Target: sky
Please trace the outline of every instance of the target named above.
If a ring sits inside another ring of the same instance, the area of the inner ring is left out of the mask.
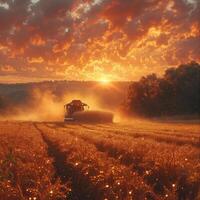
[[[199,24],[200,0],[0,0],[0,82],[8,83],[50,80],[110,80],[114,81],[137,80],[142,76],[152,73],[156,73],[160,75],[168,68],[193,61],[200,62],[200,43]]]

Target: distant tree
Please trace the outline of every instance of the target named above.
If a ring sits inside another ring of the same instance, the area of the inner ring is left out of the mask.
[[[155,73],[142,78],[137,82],[132,83],[129,88],[128,95],[127,106],[128,110],[132,112],[140,115],[149,116],[172,115],[179,114],[200,114],[200,65],[195,62],[190,62],[192,63],[181,65],[176,68],[170,68],[165,71],[163,78],[158,78]]]

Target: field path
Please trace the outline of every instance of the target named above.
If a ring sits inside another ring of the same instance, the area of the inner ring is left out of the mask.
[[[40,132],[43,139],[46,144],[47,144],[47,148],[49,156],[53,158],[53,164],[56,172],[56,176],[55,179],[59,177],[63,184],[64,184],[69,181],[71,181],[72,185],[72,191],[68,197],[66,199],[79,200],[83,199],[87,200],[91,199],[95,199],[95,197],[98,193],[98,190],[87,178],[83,177],[80,179],[81,175],[82,176],[78,170],[71,164],[66,162],[67,157],[70,152],[64,151],[66,152],[62,152],[59,147],[57,143],[51,140],[45,133],[46,132],[39,128],[38,127],[36,123],[34,123],[35,128]],[[85,187],[90,188],[90,190],[85,190]]]
[[[182,124],[168,124],[144,122],[137,122],[126,124],[115,123],[113,124],[86,124],[55,122],[0,122],[0,155],[5,161],[12,153],[17,163],[19,180],[23,180],[23,176],[29,171],[30,182],[38,183],[32,191],[31,184],[27,185],[22,182],[18,184],[17,188],[12,188],[13,195],[19,195],[22,199],[25,197],[37,197],[38,199],[85,200],[134,200],[132,199],[161,200],[184,199],[195,200],[199,199],[200,195],[200,150],[200,125]],[[10,199],[5,197],[10,195],[10,191],[5,194],[7,181],[2,183],[0,178],[0,186],[5,188],[0,193],[0,198],[8,200]],[[48,179],[48,186],[44,188],[42,182]],[[0,163],[0,177],[2,172],[1,167],[2,160]],[[27,169],[29,165],[34,167]],[[29,190],[34,192],[30,194]],[[34,172],[35,168],[39,169]],[[16,162],[12,160],[8,162]],[[62,194],[62,197],[57,198]]]
[[[38,130],[50,129],[54,133],[55,136],[53,140],[49,138],[53,134],[45,134],[41,132],[44,140],[48,145],[51,157],[54,157],[58,176],[71,178],[69,174],[79,174],[76,176],[82,176],[80,168],[77,172],[75,167],[72,165],[66,164],[66,157],[72,152],[63,152],[60,150],[59,143],[64,145],[64,141],[68,138],[72,138],[79,141],[83,141],[84,146],[94,146],[97,152],[101,153],[107,157],[107,159],[113,159],[117,161],[121,167],[124,167],[140,176],[145,183],[158,195],[162,195],[176,185],[177,189],[185,183],[178,183],[178,182],[182,172],[187,173],[186,169],[182,170],[183,164],[190,168],[189,163],[184,163],[193,154],[195,164],[199,161],[198,150],[197,150],[200,146],[200,130],[198,125],[192,126],[173,125],[165,126],[156,124],[155,126],[147,124],[124,125],[120,124],[97,124],[93,125],[89,124],[67,124],[58,122],[54,123],[49,122],[41,125],[44,127]],[[97,185],[90,180],[85,180],[89,186],[90,190],[85,198],[89,197],[97,192],[101,193]],[[79,192],[83,197],[82,189],[77,190],[77,182],[72,179],[73,185],[75,193]],[[196,195],[195,189],[193,185],[188,185],[189,189]],[[166,162],[162,160],[164,156],[169,158]],[[66,168],[70,169],[71,173],[66,174]],[[165,152],[169,149],[173,149],[173,152]],[[58,138],[64,138],[61,143]],[[158,151],[154,151],[154,147],[155,145]],[[159,162],[160,167],[156,169]],[[55,144],[55,137],[58,144]],[[196,182],[193,184],[197,185],[200,184]],[[50,152],[54,149],[53,153]]]

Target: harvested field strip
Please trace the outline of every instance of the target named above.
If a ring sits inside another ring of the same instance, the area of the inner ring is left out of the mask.
[[[159,132],[159,128],[145,125],[144,127],[138,126],[114,124],[78,124],[74,123],[68,124],[60,122],[29,123],[19,122],[4,122],[0,124],[0,134],[1,138],[0,143],[0,199],[10,200],[10,198],[19,199],[33,198],[53,200],[56,199],[95,199],[99,200],[108,199],[116,200],[148,199],[146,200],[164,199],[168,200],[175,199],[182,199],[195,200],[199,199],[200,195],[199,191],[200,179],[199,162],[200,164],[199,148],[189,144],[178,145],[174,143],[159,142],[147,136],[139,137],[134,137],[126,133],[141,134],[145,133],[155,137]],[[5,176],[7,172],[12,171],[13,164],[16,168],[19,186],[13,185],[13,180]],[[189,131],[188,126],[178,127],[174,126],[170,139],[174,139],[173,132]],[[192,129],[187,133],[187,137],[181,137],[182,141],[188,137],[189,141],[193,141],[191,133],[198,134]],[[170,133],[171,127],[162,127],[160,134],[165,137],[168,136],[161,131]],[[8,167],[9,171],[4,170],[4,166],[5,161],[9,163]],[[2,180],[2,171],[4,176]]]
[[[139,133],[153,134],[152,133],[165,136],[170,136],[190,139],[194,138],[195,139],[199,139],[200,135],[200,124],[199,126],[195,125],[193,128],[192,126],[188,128],[175,127],[171,125],[167,127],[164,127],[167,125],[162,125],[162,123],[159,127],[158,125],[154,127],[150,128],[149,127],[144,125],[142,127],[141,125],[139,126],[136,122],[136,126],[135,124],[131,125],[115,123],[113,124],[98,124],[96,125],[96,129],[104,129],[114,131],[117,129],[117,130],[126,131],[131,131]]]
[[[148,134],[152,134],[161,135],[168,137],[175,137],[189,139],[189,140],[194,139],[198,139],[200,136],[200,134],[191,132],[192,131],[182,131],[170,130],[166,131],[160,130],[155,130],[157,129],[151,130],[139,129],[138,128],[138,133],[142,133],[144,132]],[[137,129],[135,129],[135,130],[130,127],[131,128],[126,128],[126,127],[122,130],[128,131],[133,130],[131,131],[136,131]]]
[[[98,132],[102,131],[107,132],[113,133],[111,134],[124,135],[129,136],[135,138],[146,138],[154,140],[158,142],[170,143],[178,145],[190,145],[195,147],[200,148],[200,138],[195,139],[191,138],[191,140],[185,139],[184,137],[184,139],[172,136],[163,136],[162,134],[158,134],[150,133],[152,134],[144,133],[145,132],[139,133],[138,130],[135,134],[135,132],[131,130],[107,129],[106,130],[102,128],[102,129],[95,128],[97,129],[90,127],[92,126],[84,125],[79,125],[82,127],[89,130]]]
[[[51,156],[54,160],[53,164],[55,168],[56,172],[56,176],[60,178],[63,184],[69,181],[71,181],[71,191],[70,195],[68,195],[66,199],[70,199],[74,200],[75,199],[79,200],[84,199],[95,199],[95,195],[99,193],[98,189],[93,185],[89,179],[82,174],[80,172],[75,166],[70,163],[66,163],[67,157],[70,152],[65,151],[63,152],[59,149],[59,145],[48,137],[45,133],[45,131],[43,131],[35,125],[40,132],[41,133],[44,140],[48,147],[49,156]],[[84,189],[89,187],[89,190]]]
[[[76,127],[79,126],[79,127],[88,131],[92,131],[98,133],[98,134],[102,132],[107,133],[118,135],[121,137],[122,136],[127,136],[131,137],[135,139],[145,139],[149,139],[153,140],[157,142],[171,144],[180,145],[178,146],[186,145],[190,145],[195,147],[200,148],[200,138],[194,139],[195,138],[191,138],[191,140],[185,139],[186,138],[182,139],[177,137],[171,136],[173,137],[167,136],[163,136],[160,134],[156,134],[150,133],[152,134],[142,133],[144,132],[140,133],[137,130],[135,134],[135,132],[130,130],[128,131],[126,131],[118,129],[99,129],[94,127],[96,127],[95,125],[93,126],[85,124],[76,124]],[[61,126],[54,125],[53,127],[56,128],[74,129],[76,130],[77,128],[67,125]],[[52,129],[52,124],[51,126],[47,125],[48,126]]]
[[[98,127],[106,129],[110,129],[110,127],[113,131],[113,127],[115,129],[130,130],[140,132],[145,132],[149,134],[154,133],[169,136],[175,136],[189,138],[195,137],[193,138],[199,138],[200,136],[200,124],[199,126],[197,125],[191,126],[191,125],[187,128],[180,126],[174,126],[170,125],[166,127],[166,125],[160,124],[156,126],[152,125],[150,125],[154,127],[150,128],[149,127],[144,125],[145,124],[140,125],[136,124],[130,125],[124,125],[117,123],[113,124],[99,124]]]
[[[87,142],[64,132],[61,130],[57,130],[56,134],[53,133],[53,129],[40,125],[39,127],[43,132],[48,133],[48,138],[51,138],[57,142],[58,142],[60,149],[63,149],[63,151],[67,151],[67,149],[70,149],[70,153],[68,154],[68,158],[66,158],[66,163],[73,163],[74,167],[79,169],[80,177],[75,177],[78,179],[85,176],[89,178],[92,182],[102,193],[94,192],[98,195],[102,195],[96,199],[108,198],[106,199],[130,199],[134,198],[139,199],[143,199],[148,196],[156,196],[146,191],[152,191],[136,173],[130,171],[130,169],[124,166],[119,164],[118,160],[115,160],[106,156],[106,154],[98,152],[94,145]],[[142,191],[143,189],[142,196],[138,197],[139,193],[136,191]],[[84,184],[84,188],[87,189],[87,184]],[[135,187],[136,182],[138,186]],[[151,197],[155,200],[156,198]]]
[[[42,139],[40,134],[31,123],[9,123],[0,123],[1,134],[0,147],[0,154],[4,154],[0,158],[0,199],[6,200],[15,199],[47,199],[51,200],[55,199],[59,196],[64,198],[63,190],[68,190],[68,188],[61,185],[58,180],[55,184],[52,181],[52,176],[54,172],[51,161],[48,156],[45,148],[45,144]]]
[[[77,125],[73,127],[66,126],[68,127],[62,128],[60,128],[56,127],[60,130],[70,132],[81,133],[79,134],[84,133],[91,134],[91,136],[100,137],[114,140],[124,142],[130,141],[128,142],[135,144],[139,142],[150,144],[154,143],[152,144],[159,144],[159,142],[155,140],[152,140],[151,136],[150,138],[144,136],[142,137],[137,137],[137,136],[134,138],[129,134],[124,133],[119,131],[118,130],[116,134],[116,130],[112,132],[113,131],[101,130],[97,129],[93,128],[93,129],[89,127],[89,129],[88,130],[86,125],[80,125],[80,127],[79,129],[75,128]],[[178,148],[176,143],[173,142],[171,143],[166,142],[166,144],[161,144],[165,146],[164,147],[172,149],[176,147],[177,148]],[[187,144],[180,145],[180,149],[181,148],[185,146],[189,148],[191,146],[186,143]],[[198,149],[199,148],[193,147],[194,149]]]
[[[69,132],[76,137],[77,135],[83,139],[87,142],[93,143],[99,151],[107,153],[109,157],[112,157],[119,160],[120,163],[127,166],[131,166],[133,170],[143,176],[147,183],[153,186],[155,192],[160,194],[164,194],[164,188],[167,188],[173,190],[172,185],[176,183],[176,187],[180,187],[177,184],[178,178],[181,174],[183,170],[181,166],[185,164],[185,160],[183,160],[180,166],[178,162],[180,161],[176,160],[177,164],[170,159],[168,163],[163,163],[158,167],[156,163],[159,163],[159,157],[157,161],[153,155],[149,158],[153,159],[150,161],[147,155],[151,153],[152,155],[152,152],[145,151],[144,149],[138,147],[138,148],[133,147],[130,151],[126,148],[128,147],[120,145],[120,141],[119,143],[112,141],[111,143],[109,138],[105,139],[106,137],[102,138],[98,138],[97,136],[84,132],[78,133]],[[152,151],[153,145],[147,149]],[[198,186],[198,180],[195,184]],[[198,159],[197,161],[192,163],[198,163]],[[162,156],[162,152],[159,152]],[[171,157],[169,154],[167,157]],[[185,188],[186,191],[189,188]],[[196,174],[195,170],[193,173]],[[187,148],[185,151],[187,152]],[[161,150],[163,149],[158,149]]]

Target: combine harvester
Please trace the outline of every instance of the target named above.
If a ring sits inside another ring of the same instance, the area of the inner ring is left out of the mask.
[[[67,122],[72,121],[76,122],[95,123],[112,123],[113,121],[113,113],[110,112],[100,111],[99,110],[95,111],[89,110],[89,106],[81,101],[82,100],[72,100],[71,102],[65,105],[64,104],[65,114],[64,121]]]

